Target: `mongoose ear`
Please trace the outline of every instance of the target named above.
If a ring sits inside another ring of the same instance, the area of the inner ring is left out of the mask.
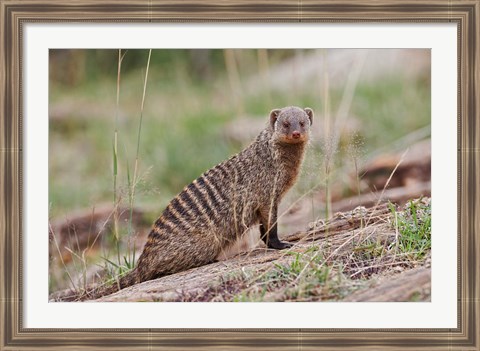
[[[273,128],[274,126],[274,125],[281,111],[280,109],[275,109],[270,112],[270,123]]]
[[[310,125],[314,124],[313,123],[313,118],[314,114],[312,109],[307,107],[308,108],[304,108],[304,110],[308,116],[310,121]]]

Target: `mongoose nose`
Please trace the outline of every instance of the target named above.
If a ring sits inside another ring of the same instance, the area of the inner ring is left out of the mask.
[[[295,139],[296,139],[300,138],[301,134],[299,133],[301,132],[295,131],[292,133],[292,137]]]

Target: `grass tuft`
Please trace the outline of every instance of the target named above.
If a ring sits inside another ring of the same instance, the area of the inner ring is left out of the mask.
[[[431,250],[431,203],[430,199],[423,199],[410,200],[405,206],[403,212],[397,212],[392,204],[390,208],[393,217],[392,224],[399,234],[398,239],[398,250],[402,253],[406,253],[412,260],[420,260],[424,258],[427,253]]]
[[[242,290],[238,291],[230,300],[239,302],[244,301],[316,301],[324,299],[335,299],[341,295],[338,289],[341,285],[344,279],[341,268],[341,266],[323,264],[323,255],[319,253],[320,247],[313,245],[304,252],[289,252],[286,254],[292,257],[286,262],[274,263],[272,268],[263,274],[252,273],[243,278],[243,282],[238,282],[239,278],[235,277],[237,284],[245,286]],[[257,278],[251,279],[252,276]]]

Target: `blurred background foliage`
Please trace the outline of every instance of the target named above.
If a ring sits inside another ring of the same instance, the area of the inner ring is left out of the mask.
[[[422,138],[430,134],[430,51],[398,49],[360,50],[341,49],[335,50],[262,50],[172,50],[152,50],[143,118],[139,154],[139,181],[134,205],[151,210],[157,216],[172,197],[203,172],[245,147],[263,127],[271,109],[291,105],[314,108],[315,114],[313,140],[300,182],[290,196],[297,197],[319,183],[318,191],[322,192],[326,181],[325,160],[330,160],[328,179],[344,185],[344,192],[356,192],[347,185],[349,172],[377,152],[398,149],[398,141],[419,130]],[[73,211],[113,202],[112,153],[117,107],[116,103],[118,50],[50,50],[49,115],[49,202],[51,218],[64,217]],[[132,172],[135,155],[148,50],[122,50],[123,58],[120,76],[120,94],[118,109],[118,175],[120,197],[127,198],[127,169]],[[315,216],[321,214],[322,208],[317,208]]]

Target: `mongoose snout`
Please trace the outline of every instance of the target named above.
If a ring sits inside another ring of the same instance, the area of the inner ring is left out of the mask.
[[[285,143],[296,143],[308,141],[310,127],[313,121],[313,112],[310,108],[300,109],[296,107],[289,107],[282,109],[275,109],[270,112],[270,122],[274,129],[276,135],[276,139]]]

